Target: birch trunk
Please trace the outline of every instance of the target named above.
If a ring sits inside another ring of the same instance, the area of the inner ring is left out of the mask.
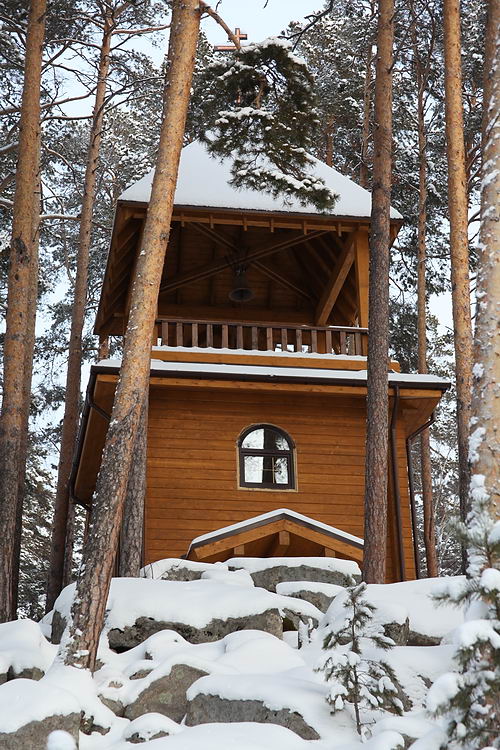
[[[426,241],[427,197],[427,140],[425,127],[424,106],[424,80],[421,63],[417,54],[416,63],[418,139],[419,149],[419,196],[418,219],[417,254],[417,287],[418,371],[422,374],[427,374],[427,333],[426,324],[427,320],[426,301],[426,255],[427,245]],[[424,537],[428,577],[436,577],[438,573],[438,564],[435,533],[435,523],[432,480],[430,450],[430,432],[427,428],[420,436],[421,472]]]
[[[85,176],[79,235],[76,273],[70,335],[68,347],[68,360],[65,390],[65,400],[55,505],[52,534],[51,554],[48,579],[46,609],[50,611],[63,586],[65,546],[69,501],[69,482],[78,428],[82,353],[82,337],[85,315],[88,281],[89,254],[91,241],[93,209],[95,197],[98,165],[103,123],[105,98],[110,59],[110,52],[113,24],[112,12],[108,11],[104,20],[104,27],[99,60],[97,82]]]
[[[383,583],[385,578],[387,535],[388,445],[388,354],[389,332],[389,272],[392,124],[392,89],[393,23],[394,7],[393,0],[378,0],[377,53],[374,108],[374,156],[370,248],[369,312],[368,370],[367,397],[367,436],[366,440],[364,550],[363,577],[367,583]]]
[[[448,175],[448,199],[450,226],[450,245],[452,296],[457,402],[457,425],[459,476],[459,492],[461,516],[464,521],[468,508],[469,477],[468,454],[468,442],[471,406],[472,368],[472,330],[470,304],[468,235],[468,201],[463,122],[460,17],[459,0],[444,0],[445,104]]]
[[[90,532],[84,551],[82,568],[76,589],[67,640],[61,646],[61,657],[66,664],[93,670],[106,604],[121,525],[129,472],[142,407],[149,383],[152,332],[157,309],[157,302],[164,259],[169,237],[174,194],[187,112],[201,14],[199,0],[174,0],[170,34],[164,112],[155,174],[132,292],[130,313],[124,345],[124,355],[95,494]]]
[[[474,356],[474,387],[473,410],[474,422],[471,439],[471,448],[473,472],[472,493],[485,493],[492,517],[498,520],[500,516],[500,337],[499,333],[500,319],[499,311],[500,289],[500,116],[500,0],[491,0],[489,4],[485,53],[484,105],[483,124],[483,173],[481,203],[480,253],[477,280],[477,305]]]
[[[30,296],[38,264],[37,242],[33,227],[38,224],[36,217],[39,212],[38,184],[40,116],[40,91],[42,52],[45,30],[46,0],[32,0],[29,13],[26,43],[26,53],[20,124],[19,150],[14,201],[4,349],[4,386],[2,408],[0,419],[0,574],[0,622],[14,617],[14,564],[16,524],[18,514],[19,488],[24,481],[26,452],[23,447],[26,435],[31,386],[31,374],[24,371],[32,355],[28,351],[34,339],[34,318]]]

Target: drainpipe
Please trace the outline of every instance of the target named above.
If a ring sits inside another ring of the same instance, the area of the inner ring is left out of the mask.
[[[397,460],[396,435],[397,420],[400,394],[398,385],[393,385],[394,399],[390,427],[391,466],[396,520],[398,549],[401,580],[404,581],[406,576],[404,553],[402,523],[401,512],[401,500]]]
[[[433,411],[429,420],[406,438],[406,448],[408,471],[410,501],[412,525],[414,557],[417,579],[421,579],[421,569],[417,533],[418,526],[416,514],[413,463],[413,459],[411,451],[413,441],[419,434],[432,425],[435,421],[435,414]]]

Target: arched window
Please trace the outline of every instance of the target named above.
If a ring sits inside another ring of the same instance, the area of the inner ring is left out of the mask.
[[[295,488],[295,483],[293,453],[293,443],[290,437],[282,430],[272,425],[260,424],[247,428],[241,435],[238,442],[240,478],[240,486],[244,487],[281,490]]]

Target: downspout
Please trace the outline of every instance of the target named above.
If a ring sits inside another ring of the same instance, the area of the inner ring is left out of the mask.
[[[418,526],[416,513],[414,481],[413,460],[411,450],[413,441],[419,434],[432,425],[435,421],[435,413],[432,412],[430,419],[406,438],[406,449],[408,470],[408,474],[411,514],[412,523],[413,541],[414,557],[417,579],[421,578],[420,554],[419,553],[417,532]]]
[[[401,580],[404,581],[406,576],[403,541],[402,521],[401,514],[401,500],[397,460],[396,435],[397,420],[400,394],[398,385],[393,385],[394,397],[390,428],[391,463],[396,521],[398,550]]]
[[[100,407],[94,402],[92,393],[95,383],[95,374],[92,374],[87,388],[84,406],[82,412],[81,420],[76,449],[69,481],[69,491],[70,499],[73,503],[81,505],[89,512],[91,508],[91,505],[77,497],[75,493],[75,485],[77,472],[83,448],[84,429],[89,417],[90,411],[94,410],[107,420],[110,421],[110,416]]]

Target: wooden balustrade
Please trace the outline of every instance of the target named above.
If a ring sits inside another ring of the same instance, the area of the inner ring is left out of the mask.
[[[364,328],[337,326],[322,327],[302,326],[281,323],[208,321],[173,318],[162,318],[157,320],[152,342],[165,346],[173,347],[230,349],[237,350],[313,353],[366,356],[368,339],[368,330]]]

